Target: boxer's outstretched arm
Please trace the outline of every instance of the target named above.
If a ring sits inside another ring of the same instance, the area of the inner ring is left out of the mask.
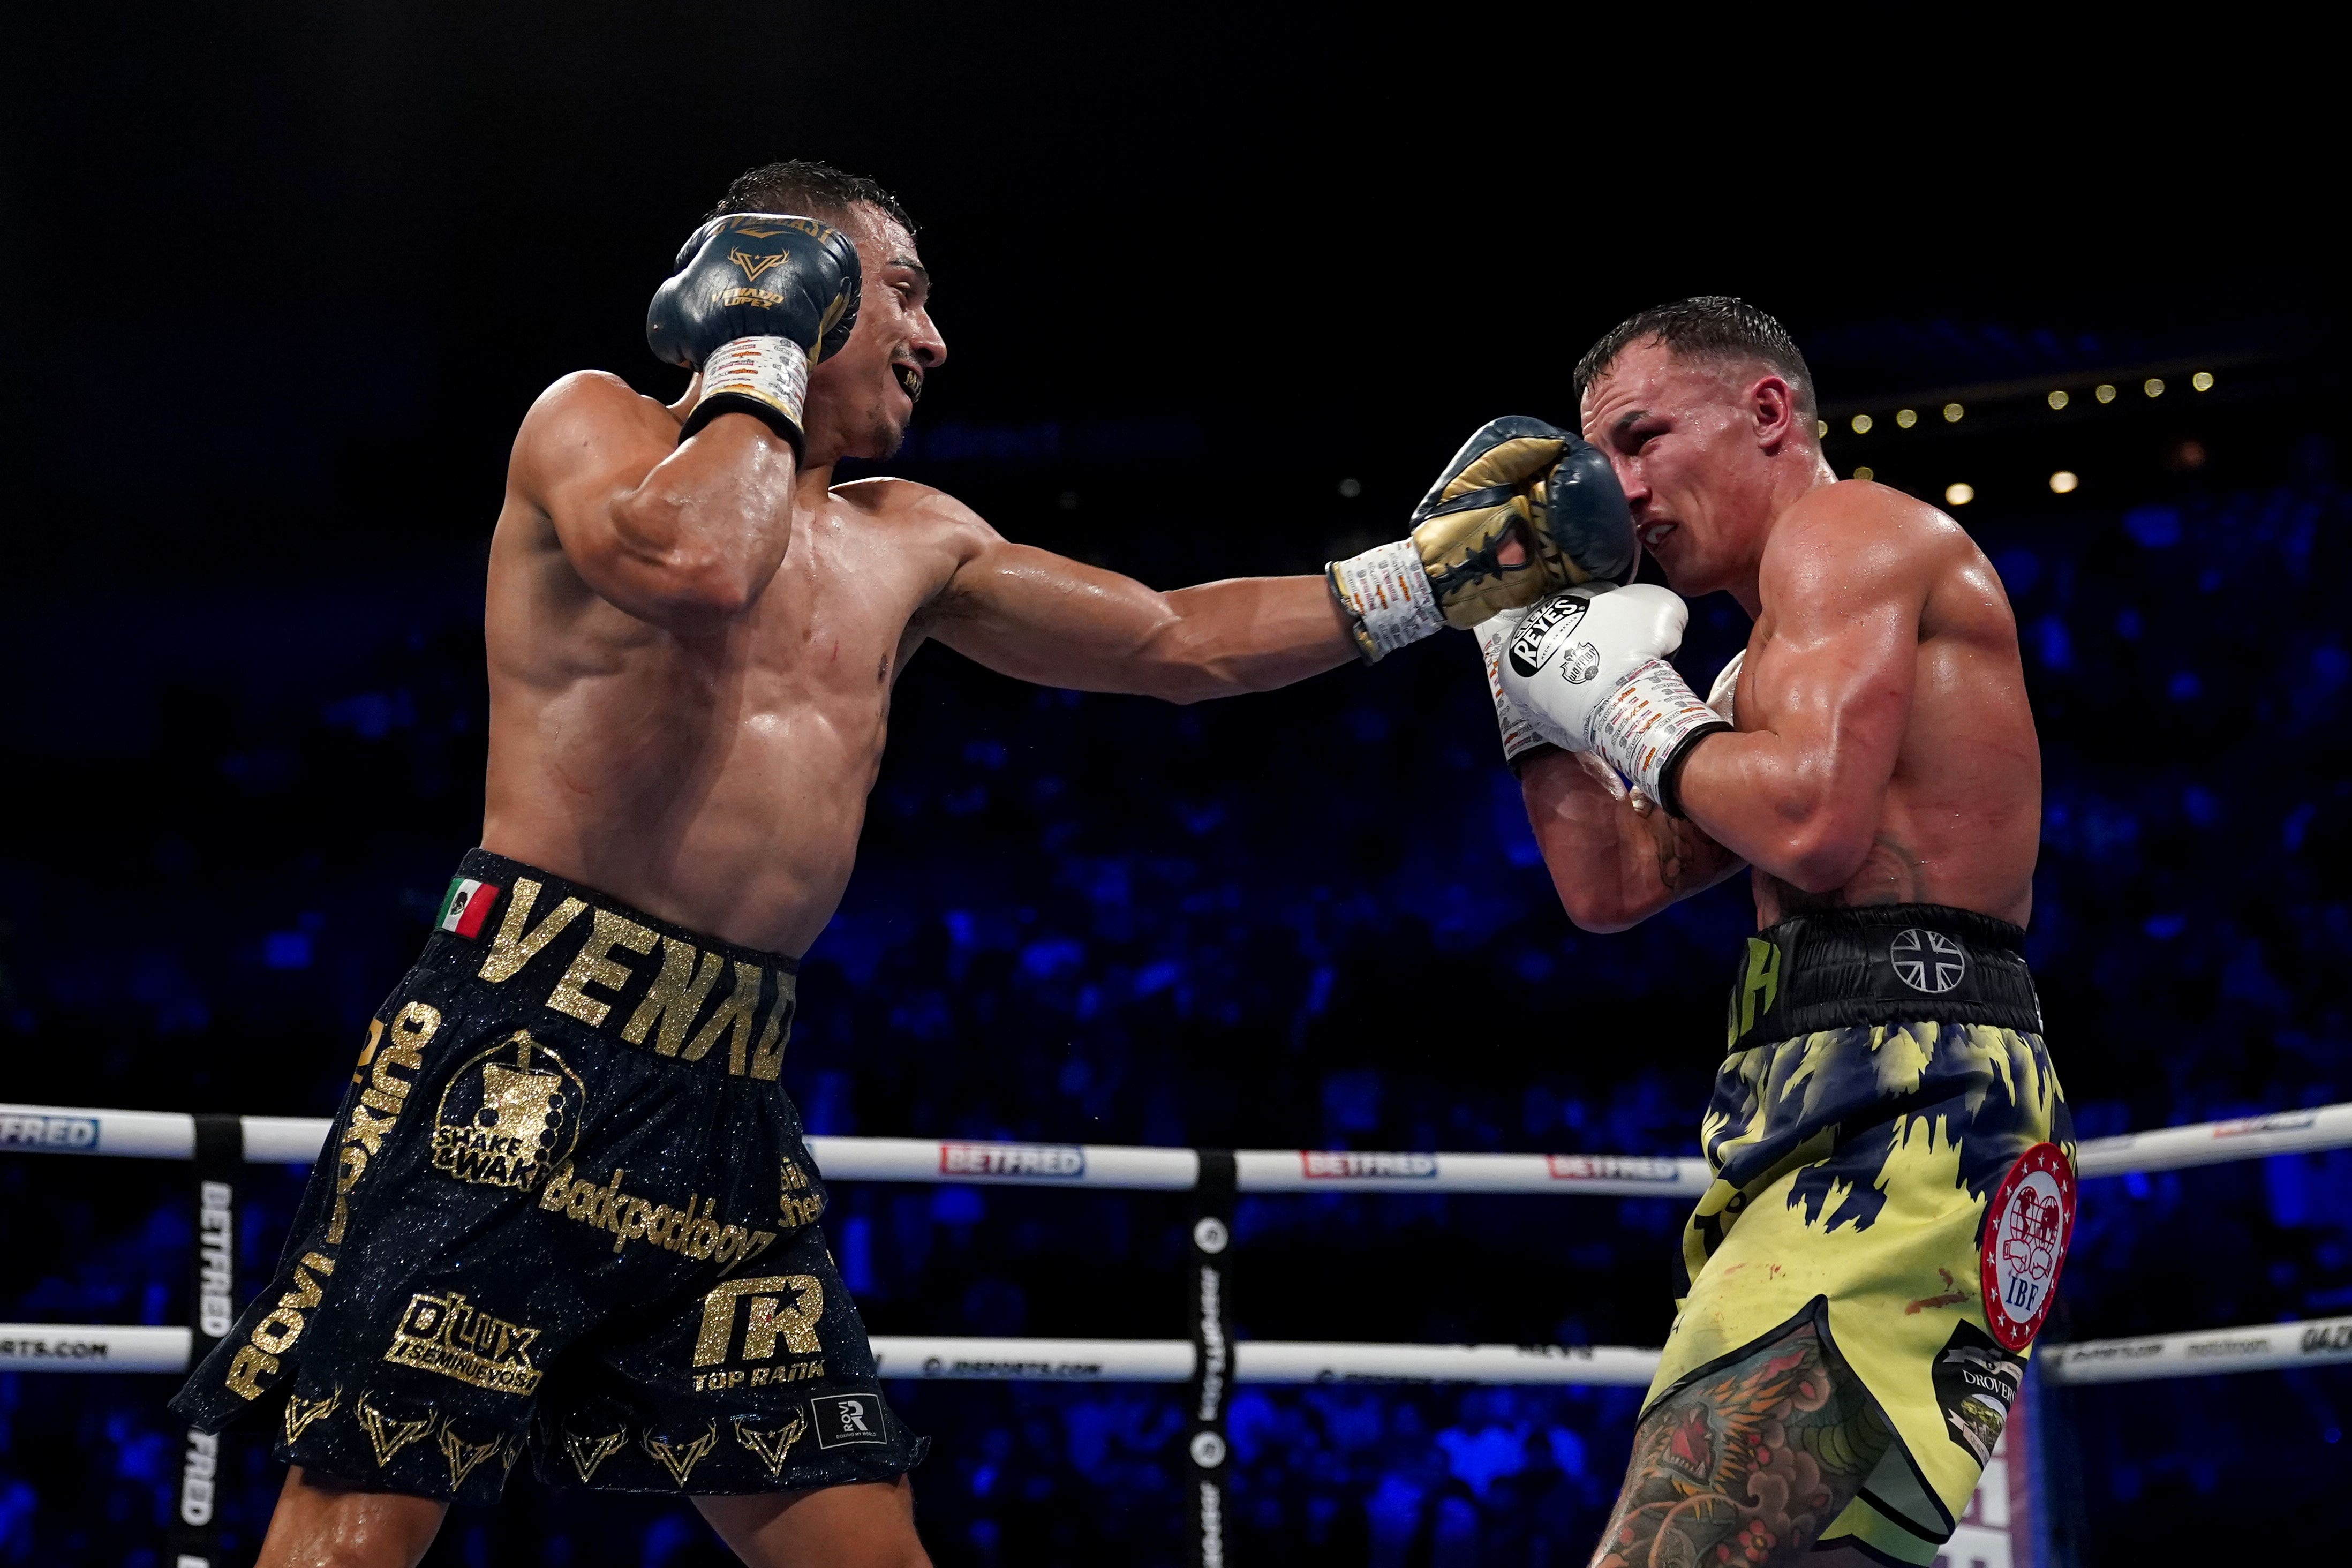
[[[1852,879],[1874,845],[1911,705],[1924,605],[1940,553],[1963,535],[1932,510],[1893,492],[1867,485],[1824,487],[1791,510],[1767,550],[1759,573],[1759,600],[1773,623],[1769,638],[1747,666],[1740,713],[1763,715],[1763,723],[1700,739],[1680,766],[1678,797],[1685,812],[1710,837],[1762,870],[1807,892],[1831,892]]]
[[[686,635],[715,630],[752,605],[782,560],[790,537],[795,463],[790,443],[748,414],[725,414],[680,444],[677,419],[612,375],[583,371],[555,384],[534,404],[518,436],[510,465],[511,487],[549,516],[567,556],[594,593],[633,616]]]
[[[1349,626],[1322,576],[1238,578],[1173,591],[1156,591],[1123,575],[1003,540],[989,530],[982,534],[925,618],[929,634],[976,661],[1015,679],[1077,689],[1152,696],[1181,703],[1279,688],[1356,658]]]
[[[1547,749],[1528,757],[1519,767],[1523,795],[1535,837],[1565,909],[1579,928],[1601,933],[1626,929],[1674,902],[1724,880],[1742,868],[1740,859],[1691,824],[1654,809],[1638,812],[1599,783],[1578,755]]]

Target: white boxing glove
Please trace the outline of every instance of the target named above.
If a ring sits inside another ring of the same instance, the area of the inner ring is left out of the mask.
[[[1507,762],[1514,764],[1524,753],[1550,742],[1538,731],[1532,718],[1504,692],[1498,669],[1504,650],[1528,610],[1523,608],[1504,611],[1477,625],[1475,632],[1490,694],[1495,707],[1502,747]]]
[[[1663,586],[1637,584],[1619,590],[1594,584],[1572,588],[1538,605],[1517,623],[1495,667],[1497,693],[1528,719],[1539,738],[1570,751],[1598,755],[1649,798],[1680,815],[1669,788],[1675,763],[1700,736],[1731,727],[1688,687],[1665,658],[1678,647],[1689,616],[1685,603]]]

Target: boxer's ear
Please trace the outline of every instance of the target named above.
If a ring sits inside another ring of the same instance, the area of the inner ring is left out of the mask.
[[[1759,447],[1768,453],[1775,453],[1801,430],[1799,403],[1794,388],[1778,373],[1767,372],[1750,383],[1747,395],[1748,413],[1754,427]]]

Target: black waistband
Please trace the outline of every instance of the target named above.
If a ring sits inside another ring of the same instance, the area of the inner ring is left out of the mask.
[[[719,1062],[730,1075],[775,1080],[796,1002],[797,959],[719,941],[645,913],[604,894],[532,867],[477,848],[466,854],[444,900],[422,966],[509,991],[619,1040],[686,1063]]]
[[[1932,1021],[1990,1026],[2039,1034],[2042,1026],[2037,994],[2023,956],[2023,930],[1981,914],[1939,905],[1899,904],[1843,909],[1790,918],[1747,939],[1735,974],[1729,1003],[1728,1042],[1734,1047],[1851,1026]]]

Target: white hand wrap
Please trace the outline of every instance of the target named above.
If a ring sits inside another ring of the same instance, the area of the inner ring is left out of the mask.
[[[1724,720],[1692,690],[1680,675],[1663,658],[1653,658],[1635,668],[1594,709],[1589,725],[1593,749],[1653,800],[1665,802],[1661,775],[1686,742],[1701,731],[1724,729]]]
[[[808,373],[808,355],[800,344],[782,336],[749,336],[730,341],[708,356],[701,366],[702,383],[697,406],[721,394],[751,399],[777,410],[795,430],[803,429]]]
[[[1377,547],[1355,557],[1331,563],[1326,571],[1337,599],[1355,619],[1354,637],[1367,663],[1442,630],[1446,625],[1416,545],[1409,539]]]

